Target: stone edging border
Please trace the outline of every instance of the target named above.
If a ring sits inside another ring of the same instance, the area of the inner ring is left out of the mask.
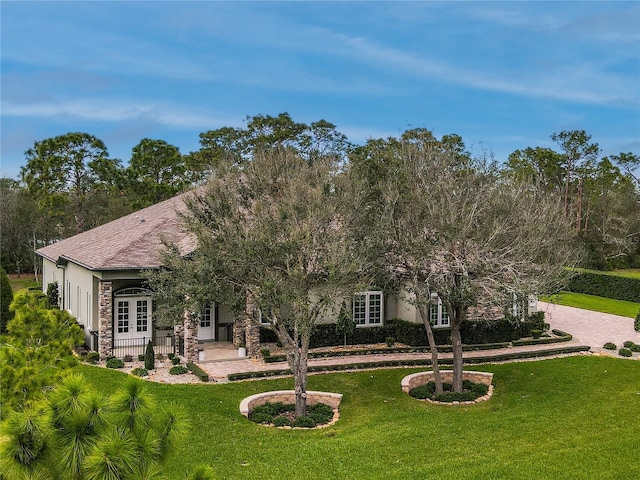
[[[469,380],[475,383],[482,383],[489,386],[487,394],[472,401],[441,402],[429,399],[424,399],[426,402],[439,405],[451,406],[458,405],[473,405],[488,400],[492,396],[494,389],[492,384],[493,374],[489,372],[469,371],[463,371],[463,380]],[[419,372],[405,376],[401,381],[401,387],[403,392],[408,394],[413,389],[426,384],[434,379],[434,371],[428,371],[426,372]],[[440,370],[442,380],[446,382],[451,383],[453,379],[453,370]]]
[[[271,391],[252,395],[243,399],[240,403],[239,408],[241,414],[248,418],[249,415],[253,408],[269,403],[281,402],[286,404],[295,403],[295,390],[280,390],[278,391]],[[307,391],[307,405],[312,406],[321,403],[327,404],[333,408],[333,418],[329,423],[312,428],[284,427],[274,427],[272,428],[311,430],[325,428],[334,424],[339,420],[339,408],[343,395],[338,393],[314,391]]]

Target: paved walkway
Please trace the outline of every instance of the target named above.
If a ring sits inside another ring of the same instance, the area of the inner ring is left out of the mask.
[[[602,345],[608,341],[615,342],[619,347],[628,339],[640,344],[640,333],[633,330],[633,319],[629,318],[539,302],[539,309],[546,312],[546,321],[550,324],[552,329],[558,329],[573,335],[572,341],[553,344],[511,347],[500,349],[464,352],[464,358],[485,358],[489,361],[507,353],[546,351],[569,346],[590,346],[592,351],[602,351]],[[200,362],[200,366],[216,381],[227,381],[228,374],[288,369],[286,362],[271,363],[267,364],[260,359],[244,358],[220,361],[216,360]],[[430,358],[430,353],[417,353],[358,355],[309,359],[309,366],[324,366],[357,364]],[[440,353],[439,358],[448,359],[452,357],[452,353]]]

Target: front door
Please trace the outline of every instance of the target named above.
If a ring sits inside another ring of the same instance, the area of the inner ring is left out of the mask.
[[[114,346],[119,347],[124,346],[145,344],[152,336],[152,307],[151,292],[146,289],[134,287],[132,288],[124,288],[114,293],[114,323],[113,327],[114,331]]]
[[[150,299],[146,298],[118,298],[116,302],[116,314],[115,339],[141,339],[146,338],[147,340],[151,337],[150,320]]]
[[[215,309],[213,305],[207,304],[204,308],[202,314],[200,315],[198,329],[198,340],[204,341],[209,340],[215,340],[215,325],[216,321],[215,316]]]

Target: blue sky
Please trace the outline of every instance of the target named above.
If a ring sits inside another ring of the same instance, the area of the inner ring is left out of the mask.
[[[40,140],[73,131],[87,132],[105,141],[111,156],[127,164],[133,147],[143,138],[164,139],[186,153],[199,149],[199,133],[224,126],[242,126],[247,115],[289,113],[294,120],[308,123],[325,118],[357,144],[369,138],[396,136],[408,128],[426,127],[438,135],[458,133],[472,152],[491,151],[500,162],[515,150],[533,146],[556,147],[548,136],[562,130],[585,129],[606,155],[630,151],[640,155],[640,2],[56,2],[17,2],[1,1],[1,175],[15,178],[25,161],[24,151]]]

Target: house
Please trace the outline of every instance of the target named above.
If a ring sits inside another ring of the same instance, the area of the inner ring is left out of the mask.
[[[198,318],[186,315],[172,331],[161,330],[154,325],[152,297],[142,274],[143,270],[161,267],[161,255],[165,241],[175,244],[184,256],[196,249],[195,238],[183,229],[179,214],[187,210],[185,199],[192,194],[188,192],[148,207],[95,228],[39,249],[35,252],[43,259],[43,291],[52,283],[57,282],[60,294],[60,307],[70,312],[84,328],[86,344],[102,356],[142,353],[144,347],[151,338],[159,353],[175,351],[193,361],[198,359],[198,342],[233,342],[236,347],[245,342],[250,355],[259,352],[259,327],[245,315],[237,316],[226,305],[210,304]],[[357,294],[352,303],[353,317],[358,328],[383,325],[386,319],[398,318],[407,321],[421,323],[419,314],[411,303],[397,296],[385,296],[383,291],[368,291]],[[436,327],[449,327],[449,320],[446,311],[439,302],[432,305],[431,322]],[[325,322],[335,321],[335,318],[324,318]]]
[[[152,338],[157,347],[175,348],[178,340],[180,347],[197,356],[197,341],[228,339],[227,325],[234,324],[229,309],[209,308],[200,320],[200,325],[190,331],[188,326],[179,329],[180,335],[157,329],[153,323],[153,306],[151,295],[141,274],[141,270],[160,267],[163,241],[174,243],[184,255],[194,250],[194,238],[182,229],[179,214],[186,211],[185,198],[187,193],[156,204],[116,220],[42,248],[35,252],[43,259],[43,291],[51,283],[58,282],[60,295],[60,307],[70,312],[84,328],[86,344],[104,356],[113,354],[122,349],[138,346],[142,347]]]

